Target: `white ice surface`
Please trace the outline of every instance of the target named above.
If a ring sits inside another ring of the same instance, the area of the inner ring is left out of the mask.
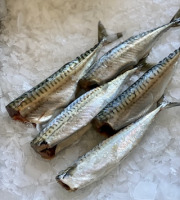
[[[130,36],[168,22],[179,7],[180,5],[180,0],[93,0],[89,1],[71,0],[7,0],[8,15],[2,21],[2,28],[0,38],[0,78],[1,82],[0,93],[0,109],[1,113],[0,118],[0,153],[0,199],[5,200],[43,200],[90,200],[94,199],[101,200],[133,200],[148,199],[157,200],[161,199],[166,200],[180,200],[180,109],[176,108],[162,112],[148,131],[146,136],[137,148],[121,163],[119,167],[101,180],[81,190],[74,192],[68,192],[55,182],[55,177],[58,172],[68,166],[81,155],[88,151],[99,142],[102,138],[95,133],[90,131],[84,136],[80,142],[63,151],[54,159],[50,161],[44,160],[32,150],[29,143],[37,133],[34,128],[12,120],[8,115],[4,107],[11,101],[58,69],[65,63],[73,59],[94,45],[97,40],[97,23],[100,19],[110,32],[114,32],[123,31],[123,40]],[[180,46],[180,30],[177,28],[173,28],[163,35],[163,36],[155,45],[149,57],[150,61],[157,62]],[[180,65],[179,63],[176,71],[166,93],[170,100],[180,100]]]

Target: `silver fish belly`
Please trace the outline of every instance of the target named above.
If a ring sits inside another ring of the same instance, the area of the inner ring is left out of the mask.
[[[88,128],[91,121],[112,99],[119,95],[122,91],[122,85],[127,79],[130,75],[136,71],[136,69],[133,69],[126,72],[110,82],[104,85],[94,89],[88,92],[81,96],[73,102],[67,107],[55,118],[47,125],[31,143],[32,147],[43,157],[49,159],[53,157],[61,150],[79,139],[85,132]]]
[[[175,106],[180,106],[180,103],[173,103],[163,102],[161,105],[151,112],[117,133],[109,138],[105,140],[93,149],[77,160],[73,165],[62,171],[57,175],[56,179],[65,189],[74,191],[75,190],[80,189],[98,180],[109,173],[111,171],[117,166],[119,165],[121,160],[127,156],[133,149],[138,144],[145,134],[148,128],[156,116],[162,109]]]
[[[112,42],[122,36],[120,33],[108,36],[104,27],[100,22],[98,25],[99,36],[100,42],[92,48],[79,56],[72,61],[66,64],[53,74],[37,85],[30,90],[26,92],[16,99],[7,105],[6,108],[9,114],[13,119],[18,120],[25,122],[30,122],[36,125],[37,124],[46,122],[52,118],[56,112],[54,111],[60,112],[58,111],[67,106],[75,98],[75,94],[77,89],[78,82],[86,72],[89,67],[94,63],[96,59],[98,54],[103,46],[108,43]]]
[[[116,76],[125,70],[131,68],[139,62],[139,60],[140,60],[148,55],[156,40],[166,31],[170,28],[173,27],[179,26],[180,22],[180,10],[179,10],[171,21],[170,23],[164,25],[154,29],[147,31],[135,36],[133,36],[128,39],[122,43],[121,43],[109,51],[105,54],[90,67],[84,77],[80,80],[80,84],[82,88],[86,89],[90,87],[91,88],[95,85],[100,85],[108,81]]]
[[[112,130],[112,129],[117,131],[121,128],[126,126],[136,120],[140,117],[147,113],[161,97],[163,95],[166,88],[170,80],[173,73],[175,64],[179,57],[180,53],[180,49],[178,49],[165,58],[145,73],[133,84],[126,90],[106,106],[95,118],[94,122],[97,128],[101,131]]]

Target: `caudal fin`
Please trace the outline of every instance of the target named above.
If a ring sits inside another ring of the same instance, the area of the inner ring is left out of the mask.
[[[163,100],[160,104],[160,105],[162,109],[166,108],[170,108],[178,106],[180,106],[180,102],[169,102],[165,100]]]
[[[175,26],[180,26],[180,8],[173,17],[170,22],[171,24],[172,22],[172,26],[177,27]]]
[[[101,22],[102,21],[99,21],[98,26],[98,41],[101,42],[103,40],[104,41],[103,44],[104,45],[108,44],[112,42],[113,42],[121,37],[122,37],[122,33],[117,33],[108,35],[106,30],[104,26]]]

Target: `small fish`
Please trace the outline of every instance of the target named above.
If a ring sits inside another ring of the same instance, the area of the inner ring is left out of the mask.
[[[128,155],[139,143],[145,134],[150,125],[159,112],[164,109],[176,106],[180,106],[180,103],[172,103],[164,102],[154,110],[137,121],[131,124],[127,127],[121,130],[117,133],[104,141],[80,158],[71,166],[64,170],[59,173],[56,178],[57,182],[61,184],[65,189],[73,191],[85,187],[90,184],[98,180],[107,174],[120,164],[120,161]]]
[[[125,70],[129,69],[136,65],[139,61],[147,56],[157,39],[166,31],[170,28],[172,27],[176,27],[180,25],[180,8],[178,11],[169,23],[154,29],[141,33],[138,35],[130,37],[130,38],[116,46],[105,54],[92,65],[88,70],[88,71],[80,81],[79,83],[81,87],[85,89],[92,88],[98,85],[100,85],[112,79]]]
[[[91,125],[91,120],[111,101],[122,92],[122,86],[126,81],[130,75],[136,71],[136,67],[135,69],[130,70],[119,76],[115,79],[101,86],[91,90],[87,92],[78,98],[67,107],[57,116],[51,121],[47,125],[31,143],[31,146],[43,157],[49,159],[53,158],[57,153],[63,149],[76,141],[88,130]]]
[[[53,74],[37,85],[7,105],[6,108],[9,114],[13,119],[22,121],[23,122],[30,122],[36,125],[37,124],[46,122],[51,119],[54,115],[58,114],[62,108],[66,107],[75,98],[75,94],[77,89],[78,82],[86,72],[89,67],[94,63],[96,59],[98,54],[103,46],[107,44],[112,42],[122,36],[122,33],[113,34],[108,36],[106,31],[104,27],[100,21],[98,27],[98,33],[99,43],[89,50],[82,54],[78,57],[72,61],[66,64]]]
[[[119,130],[124,127],[136,120],[151,110],[164,93],[165,90],[169,82],[174,71],[175,65],[180,55],[180,48],[171,53],[168,57],[166,57],[156,65],[154,66],[145,73],[133,84],[110,103],[95,117],[94,122],[96,126],[100,131],[108,133],[109,131],[110,135],[114,130]]]

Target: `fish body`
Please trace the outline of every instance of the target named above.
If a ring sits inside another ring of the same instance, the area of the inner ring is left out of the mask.
[[[78,159],[73,165],[62,171],[57,175],[56,179],[65,189],[74,191],[75,190],[80,189],[98,180],[107,174],[120,164],[120,161],[128,155],[133,149],[133,148],[137,146],[145,134],[150,125],[159,112],[163,109],[167,107],[179,106],[180,103],[171,103],[163,102],[160,106],[134,123],[131,124],[114,135],[109,138],[105,140],[97,146],[83,156]]]
[[[53,74],[37,85],[7,105],[6,108],[10,115],[13,119],[18,120],[25,122],[30,122],[34,124],[44,123],[51,119],[54,115],[55,111],[60,110],[68,105],[75,98],[75,94],[77,89],[78,82],[86,72],[89,67],[95,62],[97,56],[101,49],[104,45],[113,41],[122,36],[120,33],[108,36],[104,27],[100,22],[98,28],[99,31],[98,36],[100,40],[98,44],[97,44],[92,48],[79,56],[72,61],[66,64]]]
[[[112,49],[106,53],[89,68],[87,73],[84,76],[80,82],[81,87],[85,89],[90,88],[91,88],[95,85],[100,85],[110,80],[115,77],[119,74],[123,72],[123,71],[133,67],[134,66],[142,59],[148,55],[151,49],[158,38],[166,31],[170,28],[173,27],[179,26],[180,22],[180,10],[178,10],[178,11],[171,21],[170,23],[164,25],[154,29],[141,33],[138,35],[130,37],[130,38],[116,46]]]
[[[56,117],[51,121],[49,123],[39,134],[31,143],[32,147],[45,158],[49,158],[53,157],[57,153],[71,143],[71,144],[79,139],[85,132],[88,129],[86,128],[94,117],[114,98],[119,95],[122,91],[122,86],[129,76],[136,71],[136,69],[132,69],[119,76],[115,79],[101,86],[91,90],[87,92],[78,98],[67,107]],[[85,131],[81,131],[84,129]]]
[[[169,82],[174,71],[175,64],[179,58],[180,52],[180,48],[172,53],[150,69],[145,73],[133,84],[105,107],[95,118],[94,122],[97,128],[101,130],[105,130],[108,126],[111,130],[112,129],[117,131],[131,123],[139,118],[145,114],[153,108],[154,104],[160,99],[164,92]]]

